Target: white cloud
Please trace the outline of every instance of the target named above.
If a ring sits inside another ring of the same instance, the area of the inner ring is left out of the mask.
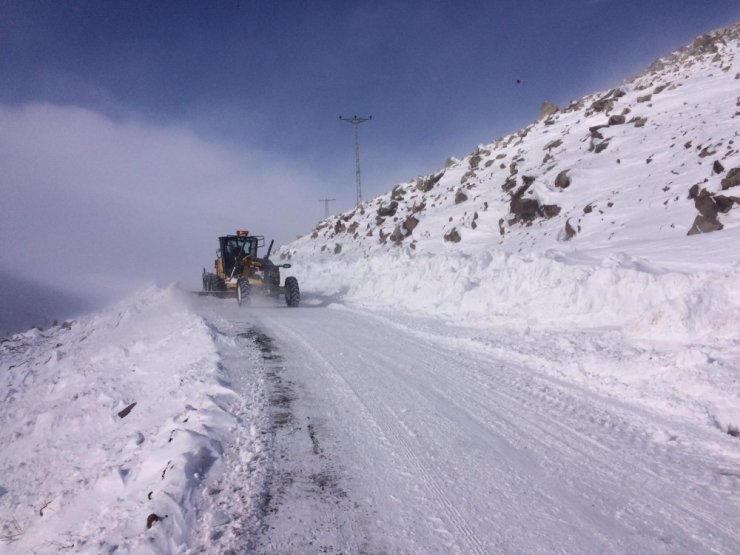
[[[76,292],[117,294],[145,282],[181,281],[198,286],[201,268],[212,264],[217,236],[243,227],[286,243],[297,234],[308,232],[317,219],[317,180],[307,168],[297,167],[288,153],[277,155],[204,141],[186,127],[161,127],[138,121],[117,122],[87,109],[47,104],[31,104],[20,108],[0,107],[0,194],[3,202],[0,223],[0,267]]]

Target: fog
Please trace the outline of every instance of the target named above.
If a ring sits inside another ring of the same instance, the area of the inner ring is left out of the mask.
[[[212,265],[219,236],[241,227],[276,240],[278,245],[310,230],[321,216],[317,200],[320,190],[310,169],[296,165],[287,151],[283,156],[204,141],[186,127],[157,126],[138,121],[115,121],[87,109],[39,103],[18,108],[0,107],[0,192],[3,204],[0,225],[0,270],[79,295],[105,299],[116,298],[145,284],[178,282],[199,289],[202,267]]]

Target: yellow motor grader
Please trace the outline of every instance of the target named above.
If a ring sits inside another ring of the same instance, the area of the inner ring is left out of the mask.
[[[215,272],[207,272],[204,267],[202,276],[203,286],[203,294],[221,296],[234,296],[240,306],[248,301],[253,291],[258,290],[269,296],[278,297],[283,294],[288,307],[297,307],[300,300],[300,293],[297,279],[292,276],[286,277],[283,287],[281,285],[280,268],[291,268],[290,264],[275,265],[269,258],[275,240],[271,241],[265,257],[258,257],[258,250],[266,244],[264,236],[250,235],[249,231],[237,230],[235,235],[227,235],[219,238],[219,249],[215,263]]]

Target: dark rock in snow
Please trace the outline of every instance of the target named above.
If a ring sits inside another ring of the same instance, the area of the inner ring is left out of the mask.
[[[590,136],[593,138],[601,140],[605,137],[599,132],[599,130],[609,126],[604,124],[605,125],[598,125],[589,127]]]
[[[546,144],[543,148],[543,150],[550,150],[554,148],[556,148],[562,145],[562,140],[560,139],[556,139]]]
[[[715,160],[713,164],[713,171],[714,173],[719,174],[723,172],[724,170],[724,166],[717,160]]]
[[[601,152],[607,148],[609,144],[610,139],[607,139],[595,145],[594,146],[594,152],[597,154]]]
[[[468,196],[461,190],[457,190],[454,201],[456,205],[468,200]]]
[[[647,94],[649,95],[639,96],[637,98],[637,102],[639,103],[648,102],[651,100],[652,96],[652,94]]]
[[[557,216],[561,211],[561,207],[553,204],[543,205],[541,208],[543,216],[547,218],[551,218]]]
[[[624,115],[614,115],[610,116],[608,121],[608,125],[612,126],[615,125],[621,125],[625,123],[626,119]]]
[[[512,190],[516,185],[516,178],[511,176],[506,179],[506,180],[502,186],[502,189],[506,192],[508,192]]]
[[[583,209],[583,212],[586,214],[591,213],[593,210],[593,208],[591,204],[587,204]]]
[[[341,244],[337,243],[336,245],[335,243],[334,254],[340,254],[342,250],[342,248]]]
[[[723,195],[713,195],[713,199],[717,207],[718,212],[725,213],[729,212],[732,208],[733,204],[737,202],[736,197],[730,197]]]
[[[707,218],[701,215],[697,215],[692,226],[686,235],[691,235],[707,233],[724,229],[723,226],[716,218]]]
[[[510,200],[510,210],[517,220],[523,222],[530,222],[534,220],[538,214],[539,204],[537,200],[533,199],[526,199],[516,196]]]
[[[421,179],[417,179],[416,184],[417,189],[425,193],[429,191],[437,184],[444,174],[444,172],[440,172],[438,173],[426,178]]]
[[[740,185],[740,167],[737,167],[730,170],[725,178],[721,182],[721,186],[723,190]]]
[[[556,177],[554,183],[555,187],[562,189],[568,188],[571,183],[570,177],[568,175],[569,170],[562,170]]]
[[[567,220],[565,224],[563,235],[563,239],[567,241],[568,240],[569,240],[576,235],[576,230],[571,226],[570,221],[571,220]]]
[[[598,112],[608,112],[612,110],[614,106],[614,100],[610,98],[604,97],[605,98],[598,99],[592,103],[590,107],[593,111]]]
[[[519,198],[523,196],[525,192],[529,189],[530,186],[531,185],[525,182],[524,184],[520,186],[517,190],[512,193],[512,197]]]
[[[401,232],[401,228],[400,226],[396,226],[391,234],[389,238],[392,242],[397,244],[402,242],[403,241],[405,237],[403,233]]]
[[[718,211],[717,206],[711,194],[706,189],[702,189],[701,191],[694,200],[697,211],[703,216],[710,219],[716,218]]]
[[[689,199],[695,199],[697,196],[699,192],[699,184],[695,184],[689,189],[688,198]]]
[[[398,201],[393,201],[387,206],[380,206],[377,211],[378,217],[389,217],[394,216],[396,212],[398,207]]]
[[[450,242],[457,243],[461,241],[461,237],[459,233],[456,229],[457,228],[453,228],[451,231],[444,235],[444,240],[448,242]]]
[[[536,178],[533,176],[523,175],[522,178],[523,183],[528,187],[534,182]]]
[[[409,235],[410,235],[417,226],[419,221],[415,216],[410,216],[406,218],[403,224],[403,227]]]
[[[399,201],[403,200],[405,193],[401,186],[397,186],[392,189],[391,194],[391,200],[394,201]]]
[[[137,404],[136,402],[133,402],[117,413],[120,418],[125,418]]]

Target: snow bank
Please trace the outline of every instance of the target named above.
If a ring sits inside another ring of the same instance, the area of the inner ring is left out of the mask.
[[[202,482],[220,468],[225,442],[250,414],[244,398],[227,382],[218,352],[219,343],[229,341],[188,308],[186,295],[174,288],[164,290],[152,288],[102,313],[44,331],[34,330],[0,342],[0,380],[4,397],[0,406],[0,527],[0,553],[56,553],[69,548],[75,552],[112,553],[183,552],[199,517],[197,507]],[[262,448],[254,426],[240,455],[248,462]]]
[[[408,249],[396,249],[385,254],[364,258],[346,256],[341,261],[313,260],[296,254],[293,264],[300,269],[304,289],[327,295],[341,294],[343,299],[367,307],[392,307],[442,317],[449,321],[470,322],[521,327],[538,326],[551,329],[621,327],[628,333],[652,339],[693,340],[737,337],[736,315],[740,312],[740,263],[719,271],[689,271],[669,270],[624,253],[612,253],[586,262],[572,253],[550,250],[543,253],[517,254],[494,250],[483,250],[471,254],[449,253],[416,253]]]

